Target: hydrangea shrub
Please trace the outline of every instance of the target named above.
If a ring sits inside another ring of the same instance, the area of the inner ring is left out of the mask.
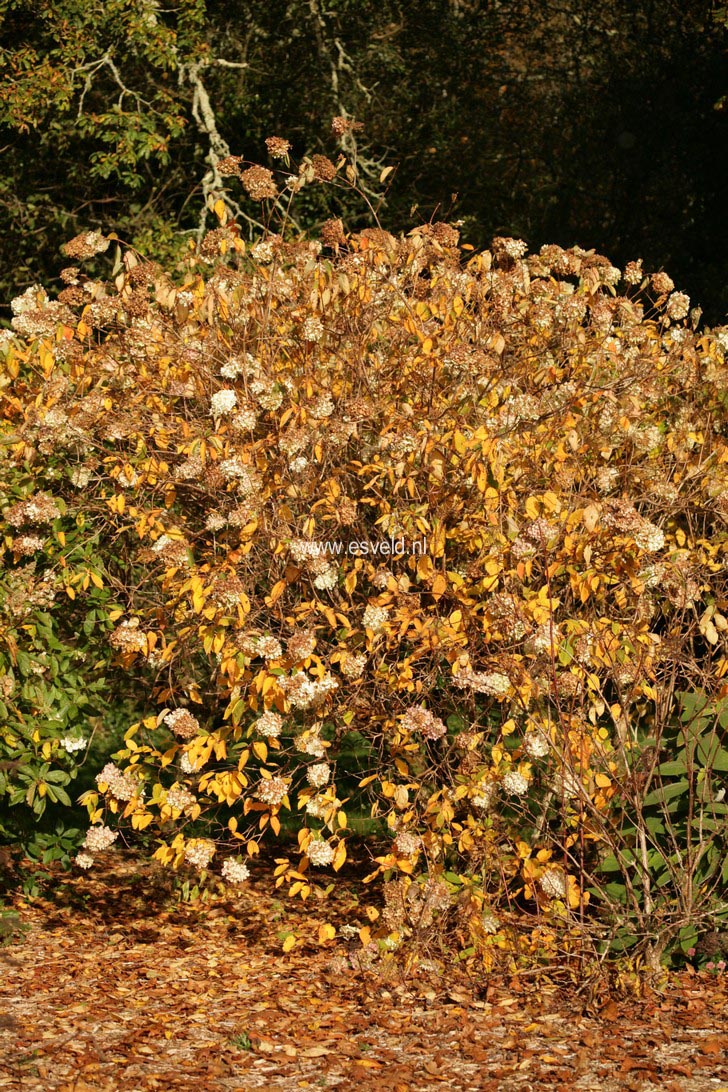
[[[521,240],[495,239],[489,252],[471,253],[448,223],[427,224],[398,239],[378,227],[347,236],[339,220],[323,225],[320,243],[272,234],[246,245],[220,201],[218,222],[175,276],[119,247],[113,281],[92,281],[72,266],[57,302],[32,289],[16,305],[15,337],[6,338],[4,371],[21,395],[3,398],[5,464],[66,467],[83,488],[63,502],[67,519],[93,519],[120,608],[105,648],[147,708],[85,798],[92,822],[81,862],[85,868],[119,828],[157,836],[156,859],[246,881],[265,838],[295,839],[298,853],[279,852],[277,882],[304,898],[342,868],[354,818],[375,818],[385,839],[367,878],[383,883],[384,909],[372,934],[389,944],[458,908],[464,942],[486,952],[505,943],[499,915],[518,906],[539,915],[527,947],[549,945],[557,921],[565,936],[664,946],[689,919],[724,913],[726,808],[718,786],[726,764],[728,437],[728,330],[698,331],[690,320],[689,301],[663,272],[648,277],[636,261],[621,271],[594,252],[549,246],[530,256]],[[308,163],[282,183],[233,157],[225,166],[254,200],[273,203],[283,190],[336,180],[342,165]],[[704,694],[699,779],[682,694]],[[10,534],[5,543],[18,567],[42,556],[43,544],[20,545]],[[690,800],[688,826],[674,839],[671,800]],[[44,474],[44,494],[29,491],[22,504],[60,505]],[[668,765],[683,740],[684,773]]]

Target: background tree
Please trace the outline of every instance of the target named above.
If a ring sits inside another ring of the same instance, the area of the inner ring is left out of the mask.
[[[649,268],[667,267],[713,321],[722,321],[726,310],[726,229],[722,185],[726,165],[725,112],[718,108],[725,85],[725,29],[706,0],[686,6],[671,0],[591,4],[584,0],[518,0],[508,3],[450,0],[364,2],[305,0],[185,0],[163,9],[150,0],[59,0],[5,0],[0,33],[0,59],[4,78],[0,101],[0,125],[5,167],[0,185],[0,296],[7,300],[30,283],[56,274],[59,243],[85,227],[114,229],[149,255],[166,259],[198,231],[205,197],[221,185],[213,166],[230,148],[258,161],[272,132],[292,140],[295,153],[331,151],[330,118],[335,115],[356,116],[366,124],[358,148],[360,179],[374,191],[381,162],[399,161],[399,172],[382,213],[388,228],[410,228],[412,204],[419,205],[418,217],[449,214],[463,220],[464,236],[478,246],[499,232],[525,237],[533,247],[548,242],[596,247],[620,262],[641,255]],[[314,189],[298,212],[300,227],[315,227],[332,212]],[[334,209],[352,217],[351,228],[362,226],[352,208]]]

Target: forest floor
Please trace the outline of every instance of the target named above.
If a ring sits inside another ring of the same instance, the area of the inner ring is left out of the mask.
[[[357,956],[362,944],[317,934],[326,921],[362,923],[362,907],[355,879],[340,881],[331,902],[301,905],[275,889],[272,877],[258,874],[238,895],[206,905],[179,901],[161,886],[153,866],[112,851],[92,874],[77,876],[51,872],[40,896],[15,900],[19,928],[0,951],[0,1090],[51,1092],[183,1092],[321,1089],[410,1092],[422,1089],[617,1092],[626,1089],[667,1092],[728,1092],[728,976],[686,971],[640,996],[603,995],[590,1006],[576,986],[558,982],[558,975],[473,978],[466,968],[454,971],[433,959],[406,975],[393,959],[363,966]],[[302,938],[290,952],[282,953],[281,936],[290,931]]]

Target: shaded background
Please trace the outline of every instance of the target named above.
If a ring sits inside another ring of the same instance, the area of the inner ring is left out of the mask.
[[[0,27],[0,151],[0,319],[9,318],[8,300],[38,279],[51,285],[63,263],[59,244],[87,226],[116,231],[151,257],[172,260],[198,228],[211,143],[195,99],[195,74],[207,93],[220,140],[234,153],[266,163],[265,136],[288,136],[296,154],[337,151],[329,130],[331,116],[344,113],[365,123],[357,142],[362,182],[375,196],[382,167],[398,166],[379,214],[385,227],[399,231],[431,217],[461,220],[464,240],[483,247],[495,233],[523,237],[533,249],[547,242],[596,248],[618,265],[641,256],[648,271],[665,268],[713,323],[724,322],[728,306],[728,237],[724,181],[728,162],[723,95],[727,92],[725,14],[704,0],[508,0],[376,0],[185,0],[160,6],[146,0],[6,0]],[[362,203],[317,187],[302,191],[297,208],[298,225],[313,230],[331,214],[343,215],[348,230],[371,222]]]

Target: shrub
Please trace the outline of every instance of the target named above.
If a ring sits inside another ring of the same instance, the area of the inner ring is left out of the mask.
[[[26,293],[4,363],[15,389],[4,401],[6,463],[16,472],[31,464],[34,489],[59,464],[86,486],[66,503],[65,521],[90,525],[121,608],[108,644],[146,708],[85,798],[92,822],[81,864],[115,841],[115,827],[157,834],[156,859],[243,882],[264,838],[295,831],[298,853],[278,856],[277,882],[303,897],[346,860],[350,818],[377,817],[388,836],[368,878],[384,882],[385,908],[373,937],[390,944],[456,914],[465,951],[477,946],[487,959],[509,942],[503,914],[518,907],[539,915],[518,948],[526,953],[589,944],[647,945],[653,960],[688,926],[715,924],[725,911],[725,804],[717,783],[726,762],[726,529],[728,482],[726,330],[696,332],[688,319],[689,302],[664,273],[646,276],[635,262],[621,272],[596,253],[550,246],[531,256],[519,240],[501,238],[479,255],[460,248],[454,227],[428,223],[399,240],[378,227],[347,237],[340,222],[323,225],[321,243],[270,234],[249,248],[219,202],[220,226],[202,241],[176,279],[129,250],[119,254],[112,283],[87,281],[73,268],[59,303]],[[255,197],[272,201],[275,181],[235,161],[228,165]],[[32,555],[61,573],[63,550],[56,534]],[[291,189],[323,177],[321,165],[304,164]]]

